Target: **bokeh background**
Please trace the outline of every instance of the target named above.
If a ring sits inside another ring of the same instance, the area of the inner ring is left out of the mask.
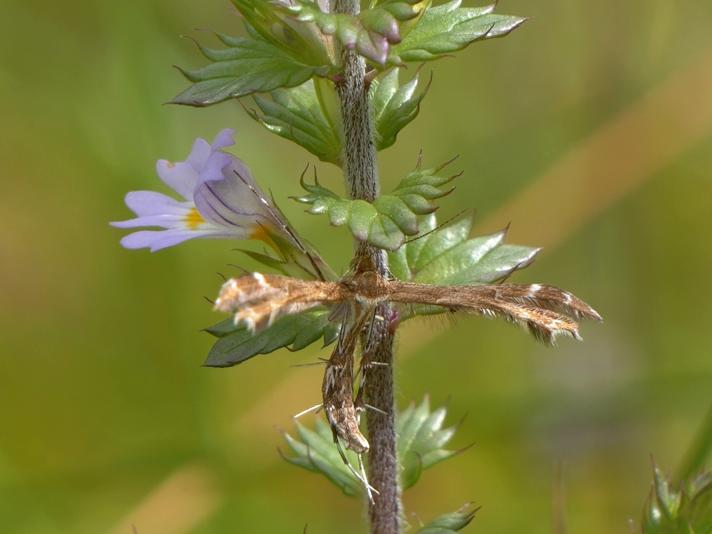
[[[281,351],[228,370],[200,368],[211,339],[199,330],[217,319],[202,297],[214,295],[229,262],[251,266],[228,242],[198,241],[155,254],[119,248],[121,233],[107,224],[130,216],[121,199],[128,189],[162,189],[153,171],[156,158],[184,159],[195,136],[209,137],[227,125],[239,131],[236,149],[264,186],[272,188],[295,225],[341,270],[349,263],[349,237],[284,198],[298,192],[298,173],[314,157],[256,125],[235,102],[201,110],[162,105],[186,84],[171,65],[197,66],[202,61],[184,32],[211,41],[199,27],[235,33],[241,26],[227,0],[125,2],[4,0],[0,41],[0,330],[0,531],[21,534],[81,533],[156,533],[293,532],[362,533],[363,504],[342,495],[324,479],[285,464],[276,453],[293,414],[319,401],[320,367],[291,367],[326,354],[314,348],[297,354]],[[556,532],[551,508],[562,510],[571,533],[628,532],[628,520],[638,518],[649,487],[651,456],[670,473],[681,464],[712,400],[712,279],[712,4],[698,0],[554,1],[506,0],[497,11],[532,17],[509,38],[476,44],[455,58],[428,65],[435,80],[419,117],[380,158],[384,187],[391,187],[413,164],[420,146],[433,165],[460,153],[457,192],[441,202],[443,217],[475,207],[478,233],[491,232],[511,222],[510,242],[546,247],[537,262],[515,280],[556,283],[590,301],[607,321],[583,326],[584,343],[563,340],[555,350],[540,346],[513,327],[476,318],[413,321],[400,335],[397,373],[401,406],[429,394],[434,404],[449,403],[450,423],[467,415],[452,446],[476,446],[428,472],[404,498],[413,525],[472,500],[482,507],[472,531],[505,533]],[[320,178],[337,190],[342,185],[336,168],[320,163]]]

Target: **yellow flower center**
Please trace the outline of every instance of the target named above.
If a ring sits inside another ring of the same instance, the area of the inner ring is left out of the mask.
[[[265,243],[276,249],[280,249],[278,245],[273,238],[268,230],[262,225],[256,225],[250,236],[251,239],[263,241]]]
[[[189,212],[185,215],[184,220],[185,223],[190,230],[194,230],[204,223],[204,220],[201,215],[196,208],[191,208]]]
[[[269,239],[269,236],[262,225],[257,225],[253,231],[250,236],[251,239],[265,241],[266,243]]]

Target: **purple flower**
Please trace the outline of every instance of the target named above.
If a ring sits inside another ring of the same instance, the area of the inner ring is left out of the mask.
[[[129,220],[111,223],[114,227],[125,228],[157,227],[161,230],[139,230],[124,237],[120,242],[127,249],[148,248],[153,252],[195,238],[217,238],[260,239],[272,245],[275,238],[292,239],[280,214],[257,185],[249,170],[239,158],[220,150],[234,144],[232,129],[223,129],[215,138],[212,145],[202,138],[196,140],[186,161],[174,163],[164,160],[158,160],[156,168],[158,177],[183,198],[181,200],[153,191],[130,191],[125,198],[126,205],[138,216]]]

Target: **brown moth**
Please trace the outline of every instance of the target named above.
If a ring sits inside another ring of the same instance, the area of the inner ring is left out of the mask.
[[[301,280],[284,276],[255,273],[228,280],[223,286],[215,303],[215,309],[235,314],[235,324],[244,323],[251,331],[258,331],[273,323],[279,317],[307,310],[316,306],[351,302],[369,308],[386,301],[404,304],[420,304],[441,306],[452,311],[461,311],[506,319],[526,326],[536,338],[548,343],[554,342],[556,335],[567,334],[579,340],[578,319],[601,319],[600,315],[590,306],[570,293],[552,286],[537,284],[502,284],[443,286],[412,283],[388,279],[374,272],[365,272],[334,282]]]
[[[353,371],[355,347],[360,333],[368,317],[358,305],[352,305],[348,311],[335,348],[326,365],[322,387],[323,408],[330,426],[334,434],[334,442],[337,436],[342,439],[346,447],[359,454],[367,452],[369,448],[369,443],[359,430],[360,415],[353,399]]]
[[[370,446],[358,428],[358,410],[353,401],[353,356],[358,338],[377,304],[388,301],[403,304],[420,304],[441,306],[451,311],[460,311],[501,318],[524,325],[538,340],[552,344],[558,334],[567,334],[579,340],[578,323],[580,319],[602,320],[600,315],[590,306],[570,293],[552,286],[537,284],[503,284],[444,286],[421,284],[388,279],[374,272],[364,272],[348,276],[337,282],[301,280],[285,276],[256,273],[231,279],[225,282],[215,303],[215,309],[234,314],[236,324],[242,323],[253,332],[260,331],[282,316],[301,312],[320,305],[332,306],[347,310],[337,345],[327,365],[322,389],[323,405],[332,430],[351,449],[358,453],[366,452]]]

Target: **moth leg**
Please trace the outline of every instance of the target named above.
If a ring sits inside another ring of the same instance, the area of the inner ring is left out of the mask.
[[[370,409],[382,415],[388,415],[388,412],[385,411],[370,404],[364,402],[363,406],[368,409]]]
[[[312,412],[316,412],[320,411],[323,406],[323,403],[319,403],[306,409],[292,416],[293,419],[297,419],[307,414]]]
[[[363,485],[370,502],[374,503],[373,493],[380,494],[380,492],[372,486],[368,481],[362,458],[362,454],[358,453],[357,454],[359,465],[360,473],[352,466],[346,455],[339,439],[336,429],[332,426],[332,431],[334,442],[337,448],[337,450],[342,460],[353,476],[359,480]]]
[[[361,479],[364,483],[370,503],[374,503],[373,493],[380,494],[378,491],[369,484],[363,460],[362,454],[358,454],[358,458],[359,468],[361,475]]]

